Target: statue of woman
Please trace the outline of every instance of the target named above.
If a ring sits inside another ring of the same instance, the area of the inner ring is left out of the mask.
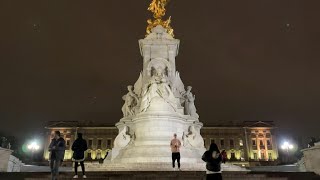
[[[153,98],[158,97],[162,98],[176,110],[177,106],[176,108],[175,98],[167,82],[167,80],[164,74],[163,73],[162,69],[156,69],[154,74],[151,78],[145,89],[142,94],[142,98],[140,106],[140,112],[145,112],[148,108]]]
[[[133,92],[133,88],[130,84],[127,88],[128,88],[128,93],[122,97],[125,102],[122,108],[123,116],[125,117],[130,116],[135,114],[134,108],[137,104],[138,103],[138,99],[137,95]]]
[[[187,90],[184,94],[185,102],[185,114],[188,115],[189,115],[195,118],[199,118],[199,116],[196,112],[196,108],[194,103],[195,99],[195,94],[194,96],[191,92],[192,87],[188,85]]]

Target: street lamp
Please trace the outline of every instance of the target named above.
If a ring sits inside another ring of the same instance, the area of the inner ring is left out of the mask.
[[[293,145],[286,141],[281,145],[281,149],[286,151],[287,155],[287,164],[289,161],[289,151],[293,149],[294,148]]]
[[[40,149],[40,147],[37,142],[33,141],[35,142],[30,142],[32,143],[28,144],[27,148],[32,151],[36,151]]]
[[[38,141],[34,141],[30,142],[27,146],[28,150],[31,151],[32,155],[32,161],[34,161],[34,154],[36,150],[37,152],[40,148],[40,145],[36,142]]]
[[[281,149],[286,150],[288,153],[290,149],[291,151],[293,149],[293,145],[286,141],[281,145]]]

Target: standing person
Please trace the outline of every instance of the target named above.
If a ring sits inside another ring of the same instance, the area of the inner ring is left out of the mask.
[[[216,144],[215,143],[211,143],[209,150],[204,153],[202,157],[202,160],[206,162],[206,166],[207,172],[206,171],[207,176],[206,180],[222,180],[221,169],[221,165],[222,157],[218,148]]]
[[[222,150],[221,154],[222,156],[222,163],[224,163],[224,165],[227,159],[227,154],[225,150]]]
[[[179,139],[177,139],[177,135],[178,134],[174,133],[174,138],[172,139],[170,144],[172,153],[172,164],[174,171],[175,169],[175,162],[177,159],[178,167],[179,171],[180,169],[180,151],[181,143]]]
[[[50,169],[51,167],[52,180],[56,180],[58,175],[59,175],[59,167],[63,161],[66,147],[65,141],[61,136],[60,132],[55,130],[54,137],[51,142],[48,149],[49,149],[50,153]]]
[[[74,142],[72,146],[73,154],[73,158],[72,158],[75,163],[74,169],[75,171],[75,176],[72,178],[78,178],[78,174],[79,173],[77,173],[79,162],[81,167],[83,175],[83,178],[87,178],[85,174],[84,159],[85,161],[84,153],[87,149],[87,143],[82,137],[82,133],[78,133],[77,135],[77,139]]]

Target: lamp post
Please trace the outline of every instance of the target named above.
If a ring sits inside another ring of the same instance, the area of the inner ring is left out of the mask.
[[[290,143],[286,141],[281,145],[281,149],[285,151],[286,151],[286,157],[287,155],[286,161],[288,164],[289,160],[289,151],[293,149],[293,145]]]
[[[40,148],[39,144],[35,141],[32,142],[27,145],[28,150],[31,151],[32,155],[32,161],[34,161],[34,153],[40,149]]]

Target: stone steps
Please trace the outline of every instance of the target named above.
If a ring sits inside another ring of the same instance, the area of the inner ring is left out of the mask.
[[[103,164],[87,164],[87,169],[91,171],[173,171],[173,169],[171,163],[132,163],[124,164],[110,163],[107,163]],[[194,164],[186,163],[181,163],[181,170],[186,171],[205,171],[205,163],[192,163]],[[222,170],[225,171],[250,171],[246,169],[235,165],[229,164],[222,164]]]

